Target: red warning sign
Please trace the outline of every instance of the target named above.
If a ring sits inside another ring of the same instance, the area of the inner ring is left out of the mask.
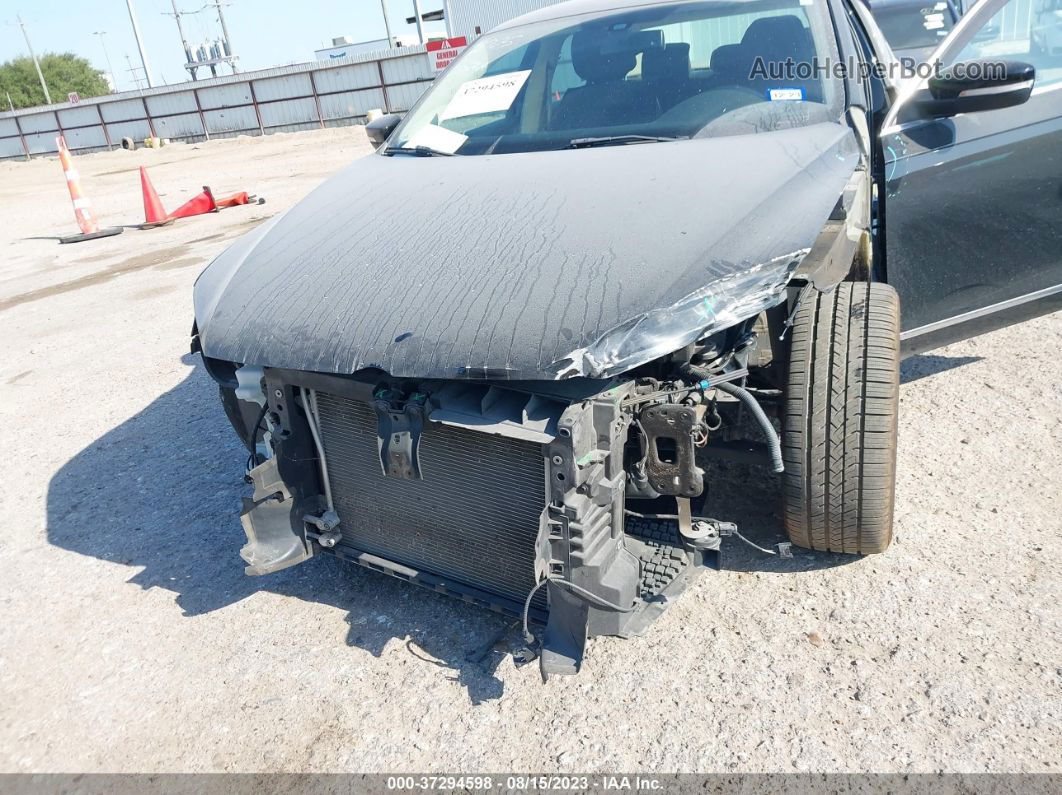
[[[431,59],[435,71],[440,72],[446,69],[452,62],[468,45],[467,37],[462,36],[453,38],[431,41],[426,44],[426,48]]]

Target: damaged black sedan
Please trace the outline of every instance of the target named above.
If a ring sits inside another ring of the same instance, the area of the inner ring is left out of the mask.
[[[577,672],[588,636],[637,634],[741,533],[733,517],[712,515],[704,457],[740,456],[780,473],[790,544],[858,555],[885,551],[892,535],[900,357],[1057,307],[1062,271],[1058,197],[1062,140],[1057,70],[1030,61],[994,20],[1010,3],[986,0],[966,17],[937,52],[944,71],[920,83],[897,84],[887,72],[893,57],[862,3],[839,0],[724,0],[676,2],[576,0],[519,18],[476,40],[403,119],[389,115],[369,125],[381,148],[349,166],[295,207],[246,236],[211,264],[196,284],[194,346],[219,384],[226,412],[249,448],[244,557],[249,575],[273,573],[324,552],[544,626],[528,635],[545,675]],[[1002,73],[955,68],[1000,52],[1009,54]],[[763,551],[787,555],[789,543]]]

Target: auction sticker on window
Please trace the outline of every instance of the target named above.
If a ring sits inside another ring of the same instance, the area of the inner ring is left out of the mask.
[[[780,88],[768,90],[768,99],[773,102],[784,101],[802,101],[805,99],[804,90],[799,88]]]
[[[432,124],[428,124],[404,142],[404,146],[414,148],[418,146],[424,146],[437,151],[453,154],[468,140],[468,136]]]
[[[526,70],[487,77],[465,82],[458,90],[446,108],[439,116],[440,121],[450,119],[509,110],[532,71]]]

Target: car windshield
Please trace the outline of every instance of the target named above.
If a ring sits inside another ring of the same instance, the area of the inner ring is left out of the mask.
[[[948,35],[954,24],[954,17],[950,6],[943,1],[934,3],[891,3],[875,4],[871,6],[874,18],[894,51],[909,49],[934,48]]]
[[[836,47],[824,0],[747,0],[740,2],[691,2],[647,5],[564,17],[497,30],[478,39],[422,98],[392,136],[384,153],[479,155],[645,143],[765,131],[838,119],[845,87],[827,66],[836,59]]]

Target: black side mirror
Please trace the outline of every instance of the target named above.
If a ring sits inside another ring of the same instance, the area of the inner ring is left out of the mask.
[[[401,114],[387,114],[381,116],[370,122],[366,126],[366,131],[369,139],[372,144],[377,147],[383,144],[395,129],[403,118]]]
[[[929,78],[927,87],[914,96],[913,103],[920,117],[949,117],[957,114],[999,109],[1020,105],[1029,99],[1035,83],[1035,69],[1031,64],[1014,61],[986,61],[962,62],[947,68]]]

